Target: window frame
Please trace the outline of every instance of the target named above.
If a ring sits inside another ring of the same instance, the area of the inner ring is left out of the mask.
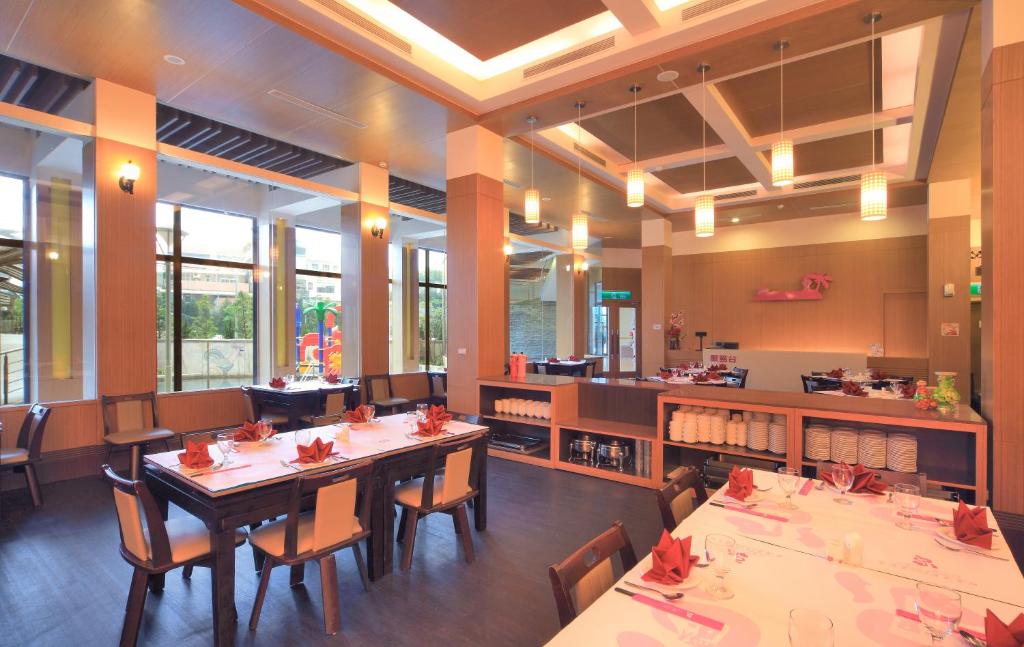
[[[447,370],[447,366],[440,364],[432,364],[430,350],[430,288],[444,289],[445,293],[446,315],[447,313],[447,251],[438,250],[422,247],[418,248],[424,252],[422,268],[417,268],[417,275],[421,269],[425,280],[418,280],[418,288],[424,288],[423,310],[424,314],[424,337],[421,342],[425,348],[423,353],[424,365],[424,371],[430,372],[432,365],[441,366],[441,370]],[[445,267],[445,283],[430,282],[430,253],[443,254]],[[445,344],[447,347],[447,324],[445,330]]]
[[[32,304],[31,299],[32,290],[30,264],[26,260],[25,232],[30,231],[32,214],[31,193],[31,178],[13,173],[0,171],[0,176],[14,179],[22,182],[22,211],[23,215],[22,230],[22,239],[0,237],[0,247],[21,248],[22,279],[22,328],[23,332],[22,403],[14,403],[14,407],[32,402],[30,373],[31,359],[31,335],[30,316]],[[10,405],[9,398],[9,391],[5,384],[3,391],[1,407]],[[0,375],[0,379],[6,381],[5,376]],[[4,371],[1,362],[0,371]]]

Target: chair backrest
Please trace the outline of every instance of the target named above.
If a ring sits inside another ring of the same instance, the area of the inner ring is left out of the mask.
[[[708,495],[701,475],[698,469],[693,467],[687,467],[660,489],[655,492],[664,528],[671,532],[700,505],[707,501]]]
[[[595,377],[597,361],[597,359],[588,359],[585,366],[584,377],[591,378]]]
[[[548,364],[545,362],[537,362],[535,365],[538,374],[548,374]]]
[[[121,539],[121,550],[126,559],[154,569],[158,569],[171,563],[171,553],[165,524],[157,504],[143,481],[125,479],[116,474],[110,465],[102,465],[104,476],[112,486]]]
[[[880,470],[876,472],[880,481],[890,486],[898,484],[908,484],[918,486],[921,495],[925,496],[928,490],[926,473],[903,473],[885,470]]]
[[[366,402],[369,403],[390,399],[392,395],[391,383],[389,374],[384,374],[380,375],[367,375],[362,379],[366,389]]]
[[[429,375],[430,381],[430,395],[433,397],[447,397],[447,373],[432,373]]]
[[[313,417],[311,420],[313,427],[319,427],[326,426],[346,422],[347,419],[344,413],[336,413]]]
[[[292,486],[285,523],[284,556],[290,558],[297,557],[298,529],[304,499],[315,497],[312,548],[314,552],[329,552],[334,547],[351,539],[357,534],[369,531],[371,494],[368,483],[373,467],[372,461],[366,460],[328,472],[297,478]]]
[[[324,415],[342,414],[346,409],[346,392],[330,392],[326,394],[324,411]]]
[[[561,625],[565,627],[581,612],[614,584],[614,574],[611,557],[618,552],[623,573],[633,568],[637,562],[633,547],[621,522],[616,520],[610,529],[584,545],[563,561],[550,567],[549,573]]]
[[[151,429],[159,426],[157,414],[155,394],[151,392],[113,396],[101,396],[101,403],[105,434]]]
[[[745,388],[749,369],[738,368],[734,368],[731,373],[731,375],[727,375],[725,378],[727,385],[736,388]]]
[[[814,376],[800,375],[805,393],[812,393],[816,391],[831,390],[838,390],[842,387],[839,381],[827,380],[820,379]]]
[[[479,432],[470,435],[435,444],[429,448],[428,461],[424,474],[421,502],[421,507],[427,510],[439,505],[452,505],[475,496],[479,486],[480,462],[486,459],[486,432]],[[443,491],[439,493],[434,492],[434,478],[443,459],[444,468]]]
[[[482,416],[477,414],[467,414],[461,413],[449,412],[453,417],[453,419],[470,424],[477,425],[482,424]]]
[[[259,420],[258,409],[251,387],[247,386],[241,386],[241,390],[243,397],[246,420],[249,422],[254,423]]]
[[[46,425],[52,409],[36,403],[29,409],[20,429],[16,442],[17,447],[28,450],[30,460],[34,460],[39,458]]]

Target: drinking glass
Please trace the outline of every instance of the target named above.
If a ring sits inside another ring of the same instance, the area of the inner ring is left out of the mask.
[[[840,492],[840,496],[834,499],[835,502],[844,505],[852,505],[851,501],[844,496],[853,483],[853,472],[852,467],[843,463],[840,463],[833,466],[832,470],[832,474],[834,485]]]
[[[295,378],[296,377],[292,374],[287,374],[282,377],[287,386],[294,382]]]
[[[899,508],[899,514],[901,518],[897,523],[897,527],[908,530],[913,529],[912,516],[916,513],[920,503],[920,491],[917,485],[900,483],[893,486],[894,499]]]
[[[429,409],[429,405],[425,403],[421,403],[416,405],[416,411],[417,417],[422,421],[426,421],[427,415]]]
[[[306,428],[307,429],[300,429],[296,431],[294,436],[296,444],[299,445],[307,446],[310,444],[312,437],[312,433],[310,429]]]
[[[932,636],[932,645],[938,645],[942,643],[945,637],[957,629],[962,613],[960,593],[920,582],[917,585],[916,606],[920,621]]]
[[[368,405],[364,405],[367,409],[368,414],[368,418],[367,422],[373,422],[376,417],[376,412],[375,405],[370,404]]]
[[[735,539],[725,534],[708,534],[705,540],[705,554],[713,572],[717,576],[717,581],[709,584],[707,592],[716,599],[727,599],[732,598],[734,594],[727,584],[725,579],[730,570],[735,557]]]
[[[798,508],[792,501],[791,497],[795,492],[801,477],[799,469],[793,468],[779,468],[777,477],[779,485],[785,495],[785,502],[779,505],[782,508],[791,510]]]
[[[222,464],[227,464],[231,462],[229,455],[234,450],[235,444],[234,432],[223,432],[216,435],[216,441],[218,448],[221,452],[223,457]]]
[[[789,616],[789,644],[793,647],[832,647],[834,643],[834,626],[832,620],[827,616],[819,612],[808,609],[797,608],[791,610]]]

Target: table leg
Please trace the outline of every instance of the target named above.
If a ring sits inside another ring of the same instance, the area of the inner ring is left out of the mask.
[[[236,618],[234,589],[235,581],[235,552],[234,529],[210,529],[210,536],[212,559],[212,598],[214,629],[214,646],[225,647],[234,644]]]
[[[477,531],[482,531],[486,530],[487,520],[487,512],[486,508],[487,496],[487,464],[488,462],[486,454],[481,462],[478,486],[478,494],[474,499],[474,504],[473,506],[475,527]]]
[[[385,481],[384,475],[380,473],[380,469],[375,469],[370,481],[370,489],[371,503],[370,520],[371,534],[366,540],[368,575],[373,582],[386,574],[385,567],[386,549],[385,532],[387,523]]]
[[[158,593],[164,589],[166,575],[163,573],[158,574],[153,574],[149,576],[148,584],[151,592]],[[162,519],[166,522],[169,515],[169,500],[159,497],[154,497],[157,506],[160,511]]]

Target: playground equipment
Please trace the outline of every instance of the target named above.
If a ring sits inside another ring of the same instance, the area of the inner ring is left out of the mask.
[[[324,374],[325,364],[334,372],[340,374],[341,346],[342,342],[340,326],[336,324],[340,315],[339,308],[324,302],[320,302],[303,310],[297,305],[296,310],[296,363],[303,378]],[[317,323],[317,332],[301,334],[303,316],[314,313]]]

